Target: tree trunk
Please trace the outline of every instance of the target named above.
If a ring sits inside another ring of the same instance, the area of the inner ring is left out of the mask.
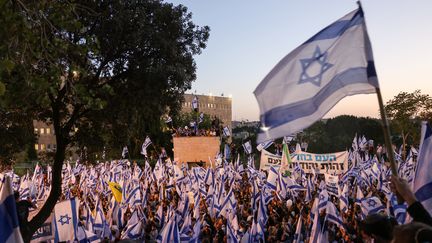
[[[62,168],[65,157],[65,153],[68,141],[65,135],[67,134],[65,130],[61,127],[59,107],[57,102],[52,105],[53,113],[53,122],[56,138],[56,142],[57,146],[53,164],[52,169],[52,177],[50,194],[42,207],[39,211],[21,230],[22,235],[24,242],[30,242],[33,235],[43,224],[48,218],[51,214],[61,194],[62,176]]]
[[[24,229],[21,229],[22,235],[24,242],[30,242],[32,236],[37,230],[48,218],[51,214],[61,194],[62,172],[62,167],[65,156],[66,143],[63,141],[57,139],[57,148],[55,156],[54,163],[52,169],[52,175],[51,190],[49,196],[40,210],[32,219]]]

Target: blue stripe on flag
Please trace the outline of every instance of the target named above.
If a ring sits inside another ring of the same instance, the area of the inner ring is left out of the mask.
[[[18,219],[15,207],[15,203],[16,203],[13,195],[10,195],[6,197],[6,199],[0,205],[0,242],[6,242],[12,233],[13,235],[14,228],[18,228]],[[2,189],[5,190],[5,188]],[[5,186],[7,185],[2,185]]]
[[[72,221],[74,229],[75,236],[76,234],[77,236],[77,224],[78,222],[76,213],[77,213],[76,207],[76,203],[75,198],[74,198],[70,200],[72,213]]]
[[[420,202],[425,201],[431,198],[432,198],[432,182],[427,183],[429,184],[424,185],[415,192],[415,195],[416,197]]]
[[[364,19],[363,11],[360,9],[358,9],[354,16],[353,16],[351,20],[343,20],[337,21],[325,28],[305,42],[304,44],[319,40],[332,39],[340,36],[345,33],[345,31],[354,26],[359,25],[363,23]]]
[[[366,77],[365,67],[349,68],[345,71],[334,76],[330,82],[319,91],[316,95],[309,99],[304,100],[291,104],[280,106],[268,111],[261,116],[261,121],[264,121],[265,126],[273,128],[295,120],[304,117],[308,116],[316,112],[321,104],[329,97],[333,94],[346,86],[359,83],[365,83]],[[373,86],[378,87],[378,83],[369,81]]]

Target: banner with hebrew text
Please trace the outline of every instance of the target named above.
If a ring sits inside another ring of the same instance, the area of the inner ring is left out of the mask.
[[[316,154],[304,152],[299,152],[291,154],[292,163],[288,165],[288,170],[292,172],[295,166],[298,165],[306,173],[311,173],[324,174],[324,173],[337,175],[346,172],[348,168],[348,151],[333,153],[323,154]],[[282,156],[275,155],[263,149],[261,153],[260,170],[268,170],[272,166],[278,169],[280,168],[282,160]]]

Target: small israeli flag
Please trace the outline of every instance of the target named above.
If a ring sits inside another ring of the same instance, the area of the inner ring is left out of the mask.
[[[166,116],[165,121],[165,123],[169,123],[172,122],[172,118],[170,116]]]
[[[268,140],[270,141],[261,142],[263,143],[258,144],[256,148],[257,148],[258,151],[260,151],[264,149],[266,149],[272,145],[274,141],[272,140]]]
[[[231,136],[231,134],[229,129],[226,125],[223,129],[223,133],[225,137],[227,137]]]
[[[147,136],[145,140],[142,145],[141,154],[144,154],[142,155],[147,156],[147,147],[152,144],[152,142],[148,136]]]
[[[361,207],[363,215],[366,216],[370,214],[377,213],[381,211],[385,210],[385,208],[378,197],[373,196],[371,197],[363,198],[361,202]]]
[[[297,132],[309,126],[321,118],[335,105],[343,98],[351,95],[373,93],[379,87],[374,65],[371,47],[366,29],[363,11],[359,8],[343,17],[322,30],[283,58],[270,72],[257,87],[254,92],[260,108],[260,120],[263,125],[262,132],[258,138],[258,142],[277,138]]]
[[[250,140],[246,142],[243,144],[244,151],[248,154],[251,154],[252,152],[252,148]]]
[[[192,108],[196,111],[198,111],[198,100],[197,96],[194,96],[193,100],[192,101]]]
[[[122,152],[122,158],[125,159],[128,155],[128,150],[127,146],[124,146]]]
[[[284,136],[283,141],[285,144],[289,144],[294,138],[293,136]]]

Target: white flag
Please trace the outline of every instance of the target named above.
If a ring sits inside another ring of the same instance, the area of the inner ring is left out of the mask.
[[[251,154],[252,152],[252,148],[251,143],[252,142],[248,141],[244,143],[243,146],[244,150],[247,154]]]
[[[223,130],[224,136],[227,137],[231,136],[231,135],[230,131],[228,127],[224,127]]]
[[[0,242],[23,242],[20,231],[19,227],[19,223],[17,214],[16,205],[11,183],[11,178],[5,175],[0,174],[0,216],[1,214],[0,223]]]
[[[125,159],[126,158],[128,154],[128,150],[127,146],[125,146],[122,151],[122,158]]]
[[[63,241],[73,241],[75,237],[76,232],[78,225],[78,214],[79,200],[73,198],[73,199],[60,202],[55,205],[54,212],[55,216],[56,242]]]
[[[268,140],[270,141],[265,141],[257,145],[257,147],[256,147],[258,151],[260,151],[264,149],[264,150],[271,146],[272,145],[274,141],[272,140]]]
[[[417,200],[419,200],[430,214],[432,213],[432,177],[431,173],[432,169],[432,129],[427,123],[423,123],[422,128],[422,138],[420,146],[420,150],[418,156],[417,168],[413,182],[413,190],[415,193]]]
[[[148,136],[147,136],[145,140],[142,145],[141,154],[144,154],[142,155],[147,156],[147,147],[152,144],[152,142]]]
[[[198,100],[197,96],[194,96],[193,100],[192,101],[192,108],[197,111],[198,109]]]
[[[324,116],[340,99],[354,94],[373,93],[378,85],[370,44],[366,29],[363,11],[360,9],[353,11],[322,30],[283,58],[260,83],[254,92],[260,108],[260,119],[263,126],[263,131],[258,138],[259,142],[292,134],[309,126]]]

